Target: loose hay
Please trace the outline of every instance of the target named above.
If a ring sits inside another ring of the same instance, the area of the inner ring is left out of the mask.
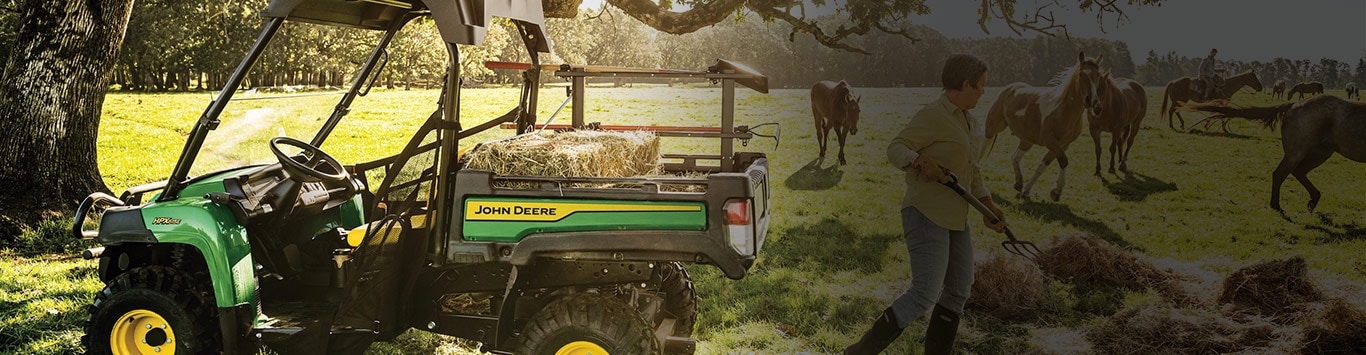
[[[1342,300],[1333,299],[1323,303],[1321,307],[1316,307],[1311,316],[1301,321],[1303,325],[1305,342],[1302,348],[1303,352],[1309,354],[1366,354],[1366,311],[1361,310]]]
[[[642,131],[634,132],[575,131],[569,132],[524,135],[511,139],[483,143],[465,155],[466,168],[492,171],[498,175],[511,176],[583,177],[598,177],[621,178],[655,174],[660,174],[659,162],[660,146],[658,137],[651,133]],[[532,183],[524,183],[510,186],[525,188],[536,186]]]
[[[1051,245],[1043,251],[1036,260],[1044,272],[1063,278],[1109,286],[1121,287],[1136,290],[1171,280],[1173,276],[1158,268],[1151,263],[1106,242],[1093,235],[1078,232],[1054,237],[1046,244]]]
[[[1280,328],[1265,318],[1251,317],[1230,318],[1207,310],[1176,308],[1166,304],[1156,303],[1127,308],[1115,314],[1104,324],[1095,328],[1087,334],[1087,339],[1094,345],[1096,353],[1107,354],[1204,354],[1246,351],[1255,353],[1268,351],[1286,344],[1293,344],[1297,333],[1293,328]]]
[[[971,289],[971,296],[967,301],[967,308],[980,311],[1001,319],[1010,319],[1022,316],[1037,308],[1044,296],[1045,279],[1042,271],[1036,266],[1020,258],[994,252],[975,263],[975,281]]]
[[[1303,308],[1302,304],[1323,301],[1324,296],[1307,276],[1307,267],[1303,257],[1295,257],[1290,259],[1271,261],[1246,267],[1236,271],[1224,280],[1222,291],[1217,301],[1221,304],[1231,304],[1238,308],[1252,311],[1262,315],[1277,316],[1300,312]]]

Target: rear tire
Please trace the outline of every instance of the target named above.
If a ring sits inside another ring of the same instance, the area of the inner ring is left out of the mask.
[[[81,342],[87,347],[87,354],[214,354],[219,352],[220,340],[212,295],[199,290],[194,279],[184,272],[166,266],[137,267],[116,277],[94,298]]]
[[[562,297],[543,308],[528,322],[514,347],[516,354],[551,355],[616,354],[659,354],[659,346],[648,323],[635,309],[615,299],[597,294],[581,293]]]
[[[696,316],[699,299],[695,290],[692,279],[680,262],[668,262],[660,264],[656,271],[660,280],[660,290],[665,296],[663,311],[670,317],[676,319],[673,336],[686,338],[691,337],[696,320]]]

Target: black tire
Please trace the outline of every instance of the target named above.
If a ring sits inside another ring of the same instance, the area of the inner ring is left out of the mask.
[[[135,354],[144,351],[148,354],[157,353],[146,348],[139,348],[141,341],[151,340],[147,347],[163,347],[161,354],[168,353],[164,347],[173,346],[177,354],[215,354],[219,352],[220,338],[212,295],[196,287],[196,282],[186,273],[167,266],[151,266],[132,269],[116,277],[95,297],[82,339],[88,354],[100,355],[113,353],[112,345],[118,345]],[[122,323],[116,338],[116,323]],[[164,324],[164,328],[152,325],[156,323]]]
[[[537,313],[528,323],[516,341],[514,354],[552,355],[579,342],[588,342],[612,355],[659,354],[659,346],[649,325],[639,312],[616,299],[596,294],[582,293],[565,296],[552,302]]]
[[[655,272],[659,275],[660,285],[660,290],[665,296],[663,311],[670,317],[676,319],[674,331],[672,335],[678,337],[691,337],[695,323],[699,298],[695,290],[692,279],[681,263],[675,262],[659,263]]]

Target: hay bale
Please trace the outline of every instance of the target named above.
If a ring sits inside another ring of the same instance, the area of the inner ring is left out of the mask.
[[[1107,286],[1119,287],[1135,290],[1171,282],[1173,275],[1140,258],[1093,235],[1087,233],[1077,232],[1051,238],[1036,260],[1043,271],[1061,278]]]
[[[1307,276],[1307,266],[1303,258],[1298,256],[1288,259],[1271,261],[1246,267],[1236,271],[1226,278],[1217,301],[1221,304],[1230,304],[1237,308],[1252,311],[1256,313],[1271,316],[1287,315],[1302,311],[1305,303],[1324,301],[1324,296]]]
[[[1026,315],[1037,307],[1044,297],[1045,279],[1043,272],[1038,267],[1024,259],[1000,253],[993,252],[975,262],[975,281],[971,289],[971,296],[967,301],[967,307],[1003,319],[1010,319]]]
[[[659,173],[660,146],[658,137],[649,132],[574,131],[558,133],[530,134],[509,139],[482,143],[465,155],[465,167],[475,169],[488,170],[500,175],[544,176],[553,177],[629,177]]]
[[[1226,353],[1242,351],[1255,352],[1268,350],[1290,342],[1297,334],[1291,329],[1278,327],[1267,319],[1254,317],[1231,318],[1211,311],[1185,308],[1176,308],[1166,304],[1154,303],[1124,309],[1114,315],[1103,324],[1092,329],[1086,337],[1093,345],[1096,353],[1107,354],[1197,354]]]
[[[1303,325],[1305,342],[1302,346],[1302,352],[1306,354],[1366,354],[1366,312],[1342,300],[1335,299],[1323,303],[1313,311],[1312,315],[1301,321]]]

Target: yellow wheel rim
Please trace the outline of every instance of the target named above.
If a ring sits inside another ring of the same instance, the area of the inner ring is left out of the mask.
[[[584,341],[577,341],[565,345],[556,352],[556,355],[608,355],[608,352],[603,348],[595,343]]]
[[[155,312],[142,309],[136,309],[126,313],[117,320],[113,326],[110,336],[110,342],[112,354],[117,355],[163,354],[175,354],[175,347],[174,332],[165,319]]]

